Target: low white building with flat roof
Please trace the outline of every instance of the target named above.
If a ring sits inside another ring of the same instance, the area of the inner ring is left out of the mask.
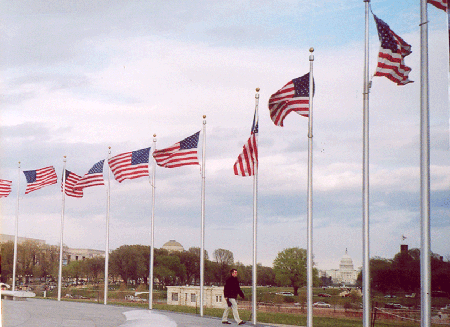
[[[167,305],[182,305],[196,307],[200,307],[200,286],[167,286]],[[223,291],[224,287],[210,286],[203,286],[204,293],[203,300],[204,307],[209,308],[225,308],[226,304],[225,298],[223,296]]]

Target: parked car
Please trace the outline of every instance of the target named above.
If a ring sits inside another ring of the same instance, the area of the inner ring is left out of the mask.
[[[386,295],[383,297],[388,298],[396,298],[396,296],[394,295]]]
[[[278,292],[275,294],[279,295],[286,296],[294,296],[294,294],[290,292]]]
[[[331,295],[326,293],[319,293],[318,296],[321,297],[331,297]]]
[[[441,308],[441,310],[450,310],[450,304],[445,305],[447,306]]]
[[[143,299],[136,296],[130,295],[126,295],[125,298],[125,300],[136,302],[144,302],[148,300],[144,299]]]
[[[395,303],[386,303],[385,306],[385,308],[397,309],[401,309],[404,308],[401,304]]]
[[[331,308],[331,305],[327,303],[323,302],[316,302],[312,305],[315,307],[320,308]]]

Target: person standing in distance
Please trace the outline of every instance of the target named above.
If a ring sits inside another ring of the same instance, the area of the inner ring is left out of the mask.
[[[239,294],[243,300],[245,298],[244,294],[240,288],[239,283],[237,276],[237,270],[233,268],[230,271],[230,275],[227,279],[225,283],[224,290],[224,296],[227,302],[227,306],[223,313],[222,320],[222,324],[232,324],[228,320],[228,314],[231,307],[233,314],[234,318],[238,325],[242,325],[245,324],[245,321],[241,320],[239,316],[236,299]]]

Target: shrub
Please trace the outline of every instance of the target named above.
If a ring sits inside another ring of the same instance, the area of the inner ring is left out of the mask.
[[[289,303],[293,303],[297,302],[295,297],[293,296],[285,296],[284,298],[284,302]]]

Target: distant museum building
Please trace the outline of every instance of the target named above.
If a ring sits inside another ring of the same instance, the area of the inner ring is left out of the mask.
[[[357,280],[358,275],[360,270],[354,268],[353,262],[346,249],[345,253],[340,262],[339,269],[323,270],[319,271],[319,277],[331,278],[333,284],[343,284],[347,286],[350,285],[355,285]]]
[[[166,250],[170,253],[171,252],[183,252],[184,250],[183,246],[178,242],[174,240],[170,240],[161,247]]]

